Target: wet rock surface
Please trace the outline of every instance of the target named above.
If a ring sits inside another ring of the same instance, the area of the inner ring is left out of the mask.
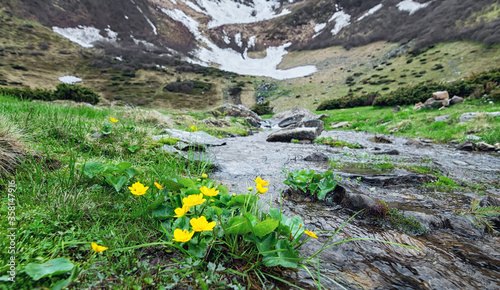
[[[318,234],[319,239],[310,241],[301,251],[306,255],[315,253],[323,244],[357,209],[377,206],[377,201],[382,201],[392,208],[397,208],[406,216],[415,218],[429,231],[426,235],[412,236],[394,229],[375,225],[369,216],[353,218],[329,243],[351,238],[370,238],[416,246],[420,251],[371,241],[357,241],[342,243],[326,250],[319,255],[323,275],[344,281],[348,288],[389,289],[499,289],[500,271],[500,238],[477,228],[465,217],[454,214],[455,210],[468,209],[477,192],[465,191],[441,192],[436,188],[421,185],[436,180],[433,175],[414,173],[407,169],[379,171],[369,168],[369,163],[390,163],[400,167],[422,167],[433,168],[457,182],[486,185],[485,195],[493,202],[499,201],[500,157],[499,153],[459,151],[453,146],[419,143],[408,146],[408,139],[390,136],[391,143],[378,143],[379,151],[398,150],[399,155],[373,155],[373,134],[351,131],[335,131],[323,132],[321,136],[359,144],[368,149],[333,148],[317,144],[270,143],[265,140],[274,131],[266,130],[250,136],[225,139],[227,146],[213,147],[209,150],[219,167],[211,176],[230,188],[231,192],[240,193],[246,192],[246,188],[254,185],[252,179],[258,176],[270,181],[269,191],[262,196],[264,208],[266,204],[280,205],[286,215],[300,215],[304,220],[304,228],[315,231],[333,231]],[[341,179],[339,188],[324,201],[317,201],[312,197],[284,194],[289,188],[283,184],[288,172],[296,170],[313,169],[320,172],[332,169],[328,161],[306,161],[306,157],[320,154],[336,162],[358,165],[354,169],[347,166],[333,170]],[[314,283],[305,271],[289,272],[287,279],[305,287],[314,287]],[[331,289],[336,285],[323,279],[326,288]]]

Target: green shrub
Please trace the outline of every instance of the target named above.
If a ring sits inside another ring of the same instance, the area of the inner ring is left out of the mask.
[[[319,111],[336,109],[345,108],[349,108],[363,106],[370,106],[377,97],[379,95],[378,92],[373,92],[359,96],[353,95],[352,93],[346,96],[339,98],[324,101],[318,106],[317,110]]]
[[[266,102],[258,104],[256,104],[250,109],[254,112],[259,115],[265,115],[272,114],[273,112],[273,107],[270,106],[270,102],[268,101],[266,101]]]
[[[476,88],[481,87],[481,85],[471,84],[464,81],[459,81],[457,82],[444,84],[430,83],[421,83],[417,85],[399,88],[394,91],[376,98],[373,103],[373,106],[384,106],[407,105],[414,104],[420,102],[425,102],[428,98],[432,97],[432,93],[438,91],[447,91],[451,96],[455,95],[462,96],[469,96]]]
[[[10,95],[19,99],[26,100],[36,100],[51,101],[55,100],[55,95],[54,97],[53,91],[42,89],[36,89],[32,90],[32,89],[28,87],[22,88],[18,88],[0,87],[0,94]]]
[[[69,84],[64,84],[60,83],[62,84],[57,85],[54,93],[55,99],[66,100],[72,100],[78,102],[84,102],[93,104],[97,104],[99,101],[99,95],[95,93],[92,89],[85,87]]]

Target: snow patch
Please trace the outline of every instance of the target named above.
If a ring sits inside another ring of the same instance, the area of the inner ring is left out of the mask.
[[[330,19],[329,18],[328,22],[335,20],[335,25],[333,29],[331,31],[332,35],[335,35],[339,33],[342,29],[350,24],[350,22],[351,16],[343,11],[339,11],[335,13],[334,13]]]
[[[197,12],[204,14],[205,14],[207,13],[203,11],[199,6],[192,2],[188,0],[183,2],[189,7]]]
[[[326,27],[327,23],[319,23],[321,24],[317,24],[314,26],[314,30],[316,34],[317,33],[321,31]]]
[[[66,75],[58,78],[58,80],[65,84],[74,84],[82,81],[82,79],[75,76],[70,75]]]
[[[72,28],[62,28],[54,26],[52,28],[53,31],[73,42],[76,43],[85,48],[92,48],[94,42],[99,41],[105,40],[110,41],[116,41],[117,33],[108,28],[105,29],[107,33],[108,37],[104,37],[100,34],[100,30],[94,27],[89,26],[85,26],[79,25],[78,27]]]
[[[291,11],[287,9],[283,9],[280,14],[276,14],[275,10],[281,7],[279,0],[255,0],[247,6],[247,5],[239,3],[233,0],[221,0],[217,1],[209,0],[195,0],[199,7],[200,7],[207,12],[203,12],[212,18],[208,24],[208,28],[212,28],[227,24],[234,24],[251,23],[270,19],[282,16],[291,13]]]
[[[136,45],[137,45],[141,44],[145,46],[147,50],[152,51],[154,50],[155,46],[155,45],[151,43],[144,40],[140,40],[133,37],[135,36],[131,35],[130,36]]]
[[[397,4],[397,6],[400,11],[404,11],[409,12],[410,16],[411,15],[417,11],[428,6],[432,1],[425,3],[419,3],[412,0],[404,0]]]
[[[240,47],[244,46],[243,45],[242,41],[242,37],[241,33],[237,33],[234,37],[235,43]]]
[[[247,46],[249,48],[250,48],[254,46],[255,46],[255,44],[256,36],[252,36],[248,39]]]
[[[368,16],[369,16],[373,14],[379,10],[383,7],[383,4],[379,4],[377,5],[372,8],[367,12],[357,19],[357,21],[359,21],[363,19]]]
[[[228,36],[226,31],[224,29],[223,31],[223,41],[227,44],[229,45],[231,41],[230,40],[229,36]]]
[[[268,47],[266,50],[266,57],[259,59],[254,59],[247,56],[247,49],[242,53],[236,51],[230,48],[223,49],[217,46],[199,32],[199,23],[178,9],[170,10],[162,8],[161,11],[168,15],[174,20],[181,22],[187,27],[197,40],[205,44],[192,52],[198,59],[186,59],[184,60],[206,66],[213,64],[219,64],[219,69],[246,75],[264,76],[282,80],[286,79],[306,76],[316,72],[316,67],[312,65],[283,70],[277,69],[282,60],[284,55],[288,53],[285,49],[292,44],[288,43],[277,47]]]

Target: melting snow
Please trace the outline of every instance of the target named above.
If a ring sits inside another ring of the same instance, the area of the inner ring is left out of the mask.
[[[256,36],[252,36],[248,39],[247,46],[249,48],[255,46],[255,44]]]
[[[143,44],[146,48],[146,49],[150,51],[154,50],[155,47],[154,44],[151,43],[144,40],[140,40],[133,37],[135,36],[131,35],[130,36],[136,45]]]
[[[373,14],[382,8],[384,6],[381,4],[379,4],[377,5],[372,8],[367,12],[357,19],[357,21],[359,21],[363,19],[368,16],[372,15]]]
[[[237,33],[234,37],[235,43],[240,47],[244,46],[243,45],[242,41],[242,37],[241,33]]]
[[[185,3],[185,4],[197,12],[201,13],[206,14],[199,6],[192,2],[188,0],[183,2]]]
[[[209,15],[212,19],[208,24],[208,28],[212,28],[227,24],[247,23],[251,23],[270,19],[282,16],[291,13],[291,11],[287,9],[282,10],[282,12],[276,15],[275,10],[281,6],[279,0],[253,0],[253,5],[251,6],[244,5],[232,0],[221,0],[217,1],[209,0],[195,0],[199,6],[205,10],[205,14]]]
[[[412,0],[404,0],[397,4],[398,9],[401,11],[407,11],[411,15],[420,9],[427,7],[432,1],[425,3],[419,3]]]
[[[332,35],[335,35],[339,33],[342,29],[350,24],[350,22],[351,16],[343,11],[339,11],[335,13],[334,13],[332,17],[327,21],[330,22],[333,20],[336,22],[334,27],[331,31]]]
[[[75,76],[67,75],[66,76],[62,76],[58,78],[58,80],[65,84],[72,84],[77,83],[82,81],[82,79]]]
[[[266,76],[278,79],[286,79],[306,76],[316,72],[316,67],[311,65],[309,66],[303,66],[285,70],[276,69],[282,60],[284,55],[287,54],[286,48],[292,44],[288,43],[277,47],[270,47],[266,49],[266,57],[259,59],[253,59],[248,57],[246,49],[243,54],[238,52],[230,48],[224,49],[218,47],[199,32],[198,23],[179,9],[170,10],[162,8],[162,11],[173,19],[184,24],[197,39],[205,44],[193,52],[199,61],[188,59],[186,60],[203,65],[209,65],[213,63],[218,64],[220,69],[246,75]]]
[[[54,26],[52,28],[53,31],[70,40],[86,48],[92,48],[94,42],[104,40],[112,41],[116,41],[117,33],[108,28],[105,29],[107,33],[108,37],[107,38],[100,35],[100,30],[96,28],[79,25],[78,27],[74,28],[61,28]]]
[[[327,23],[319,23],[321,24],[316,24],[314,28],[314,31],[317,33],[321,31],[326,27]]]

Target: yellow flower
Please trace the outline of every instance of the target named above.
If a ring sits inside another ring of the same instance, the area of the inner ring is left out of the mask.
[[[208,176],[206,173],[204,173],[200,176],[205,179],[209,177]]]
[[[187,242],[191,239],[195,232],[193,230],[190,234],[188,231],[188,230],[175,229],[174,232],[174,237],[173,241],[180,242]]]
[[[198,131],[197,127],[193,126],[190,127],[190,128],[193,132],[197,132]]]
[[[262,186],[267,186],[269,185],[269,181],[266,181],[262,180],[260,176],[258,177],[254,180],[256,184],[260,184]]]
[[[187,197],[183,198],[183,204],[186,206],[190,206],[188,207],[195,206],[201,204],[207,200],[203,198],[203,193],[199,193],[201,194],[194,194],[190,195]]]
[[[92,249],[97,252],[102,252],[108,249],[107,247],[101,246],[96,243],[92,242],[91,245]]]
[[[257,190],[260,194],[265,194],[263,193],[267,192],[268,188],[264,187],[260,184],[257,184],[256,186]]]
[[[154,185],[160,190],[164,189],[159,183],[155,182],[154,181]]]
[[[190,206],[183,205],[182,208],[178,208],[173,211],[177,214],[173,217],[181,218],[179,217],[182,217],[187,214],[187,213],[190,209]]]
[[[204,195],[208,196],[213,197],[217,195],[218,195],[219,191],[214,188],[210,188],[210,189],[205,186],[204,186],[200,188],[200,190]]]
[[[190,225],[191,223],[192,228],[195,232],[208,231],[212,231],[216,224],[216,222],[215,221],[211,222],[208,222],[206,218],[203,216],[202,216],[198,218],[194,218],[190,220]]]
[[[133,184],[132,187],[128,187],[130,190],[132,194],[137,195],[144,195],[148,189],[150,187],[145,187],[144,185],[139,182],[137,182]]]
[[[110,117],[110,121],[113,123],[119,122],[118,121],[118,120],[112,117]]]
[[[317,239],[318,239],[317,235],[313,232],[308,230],[304,230],[304,234],[305,233],[311,237]]]

